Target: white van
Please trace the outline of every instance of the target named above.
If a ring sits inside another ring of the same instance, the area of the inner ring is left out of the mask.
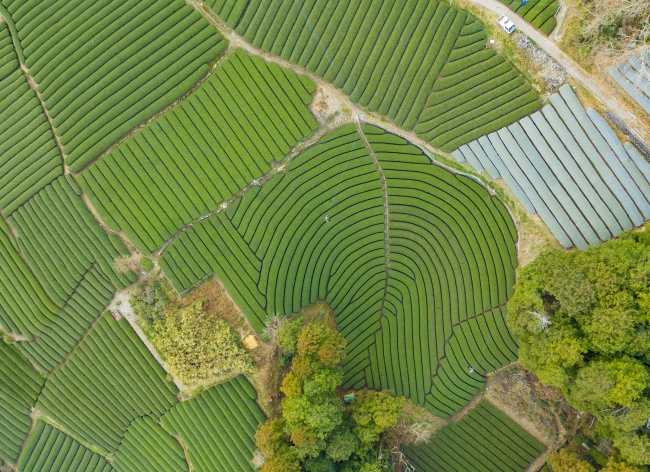
[[[501,16],[497,19],[497,23],[509,34],[510,34],[516,30],[516,26],[514,24],[508,17],[504,15],[505,16]]]

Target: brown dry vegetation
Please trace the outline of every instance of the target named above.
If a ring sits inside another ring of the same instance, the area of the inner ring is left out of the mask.
[[[504,412],[539,441],[547,446],[547,450],[533,465],[537,467],[541,466],[550,454],[562,446],[580,430],[591,426],[591,417],[585,414],[581,414],[570,406],[560,391],[554,388],[542,385],[534,374],[523,369],[515,364],[489,377],[485,394],[485,398]]]
[[[178,308],[186,307],[198,300],[203,299],[203,308],[208,315],[217,314],[235,328],[242,338],[252,333],[252,328],[242,313],[236,306],[221,283],[216,279],[212,279],[195,288],[182,298],[179,298],[175,304]]]
[[[612,64],[617,64],[631,54],[638,54],[650,51],[647,43],[650,36],[650,3],[640,0],[569,0],[566,22],[566,30],[561,43],[562,48],[587,70],[592,73]]]

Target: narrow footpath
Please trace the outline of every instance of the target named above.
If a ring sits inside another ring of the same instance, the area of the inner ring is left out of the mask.
[[[355,118],[355,123],[358,133],[375,165],[381,181],[382,186],[382,190],[384,210],[384,245],[386,261],[386,278],[388,281],[389,275],[390,260],[389,243],[389,211],[386,179],[382,169],[367,138],[363,132],[360,120]]]

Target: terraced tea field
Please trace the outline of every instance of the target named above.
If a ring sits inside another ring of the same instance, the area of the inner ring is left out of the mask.
[[[214,272],[260,333],[266,318],[273,313],[290,314],[322,298],[333,308],[339,329],[348,341],[344,388],[389,388],[446,417],[461,407],[484,385],[484,374],[516,358],[516,346],[505,326],[501,307],[509,297],[514,279],[516,231],[504,206],[471,180],[432,165],[427,157],[404,140],[373,126],[363,126],[369,149],[352,124],[326,135],[321,142],[292,161],[287,174],[275,177],[260,188],[254,187],[225,211],[197,223],[181,234],[167,249],[160,263],[179,291]],[[387,184],[388,221],[386,221],[381,178],[369,151],[375,155]],[[475,374],[468,373],[468,365],[474,368]]]
[[[283,158],[293,146],[317,128],[317,124],[307,108],[315,87],[310,80],[291,71],[246,55],[242,50],[237,50],[226,59],[189,99],[154,121],[143,130],[122,144],[79,176],[82,187],[109,226],[116,231],[123,230],[140,250],[149,254],[193,219],[213,211],[256,178],[260,178],[270,170],[270,164]]]
[[[487,374],[516,360],[518,347],[505,322],[506,304],[513,292],[519,236],[508,207],[477,178],[442,166],[398,134],[412,131],[434,150],[446,151],[508,185],[524,209],[538,214],[565,247],[581,248],[618,236],[623,229],[639,226],[650,216],[650,166],[630,143],[622,144],[601,116],[583,108],[571,90],[563,87],[542,110],[539,96],[506,56],[487,46],[488,37],[481,23],[466,11],[439,0],[351,0],[207,0],[203,5],[179,0],[0,0],[0,357],[0,462],[20,471],[254,471],[255,430],[275,408],[256,378],[240,376],[189,391],[165,370],[153,348],[120,312],[129,289],[153,273],[167,278],[180,295],[215,274],[263,343],[265,323],[273,316],[289,316],[320,300],[332,307],[337,328],[347,341],[342,388],[390,390],[446,419],[461,409],[484,387]],[[425,445],[402,448],[417,470],[524,470],[545,448],[494,407],[482,401],[462,421],[445,426]],[[544,31],[553,29],[552,5],[533,0],[516,11]],[[121,270],[116,262],[133,255],[150,257],[154,268]],[[364,113],[385,121],[393,132],[363,122]]]
[[[425,472],[442,471],[482,471],[486,470],[503,471],[523,471],[545,449],[543,445],[487,401],[483,400],[466,416],[459,423],[451,423],[437,432],[429,442],[419,446],[404,446],[402,451],[417,470]]]
[[[333,2],[322,0],[299,2],[292,0],[237,0],[233,2],[217,0],[205,3],[245,40],[256,47],[304,68],[344,91],[355,103],[387,117],[406,130],[413,130],[435,147],[450,152],[462,144],[508,124],[536,110],[540,105],[537,96],[525,82],[511,79],[520,75],[501,56],[492,57],[493,50],[486,49],[487,36],[479,22],[465,11],[450,6],[445,2],[418,0],[395,2],[384,0]],[[446,123],[431,122],[435,112],[427,108],[451,100],[445,107],[463,107]],[[483,94],[478,87],[492,90],[491,94]]]
[[[226,47],[226,43],[197,11],[182,2],[173,0],[103,0],[90,4],[83,0],[64,2],[41,2],[37,0],[2,0],[9,23],[15,25],[17,36],[14,40],[22,62],[36,82],[40,96],[50,116],[66,156],[65,162],[73,172],[80,170],[107,147],[135,126],[188,91],[208,70],[207,63],[217,57]]]

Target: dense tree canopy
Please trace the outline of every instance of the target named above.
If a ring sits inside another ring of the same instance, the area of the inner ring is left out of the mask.
[[[254,369],[251,355],[246,351],[238,334],[230,324],[216,313],[204,310],[204,300],[200,299],[187,306],[182,306],[170,299],[160,279],[153,279],[144,284],[140,284],[133,290],[130,302],[142,326],[169,367],[172,374],[182,382],[190,386],[216,377],[250,372]]]
[[[595,414],[601,431],[612,438],[626,460],[639,464],[650,464],[650,389],[650,232],[623,233],[620,239],[578,252],[547,251],[526,267],[520,269],[514,295],[508,304],[508,323],[513,332],[519,336],[519,360],[522,366],[535,372],[542,383],[562,389],[568,400],[575,408]]]
[[[281,387],[283,412],[281,418],[273,418],[261,425],[256,434],[257,447],[267,457],[261,472],[337,472],[379,471],[382,465],[377,453],[376,447],[382,433],[387,429],[396,425],[404,399],[391,396],[389,392],[363,391],[357,393],[357,398],[350,407],[345,407],[337,392],[342,382],[342,373],[339,363],[343,359],[346,342],[342,336],[318,317],[305,324],[301,317],[286,322],[278,334],[278,340],[286,355],[291,356],[291,369],[284,379]]]

